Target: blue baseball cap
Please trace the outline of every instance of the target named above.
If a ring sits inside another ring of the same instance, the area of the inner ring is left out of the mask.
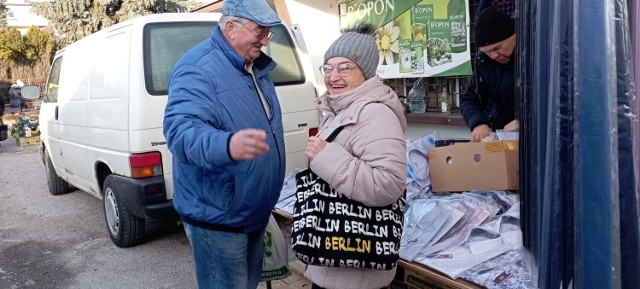
[[[263,0],[225,0],[223,6],[222,13],[223,15],[232,16],[248,19],[262,26],[273,26],[277,24],[281,24],[281,20],[269,5]]]

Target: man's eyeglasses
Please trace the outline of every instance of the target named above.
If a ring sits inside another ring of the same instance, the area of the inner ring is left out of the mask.
[[[237,23],[246,29],[250,31],[255,34],[258,38],[259,39],[263,39],[265,36],[267,39],[271,39],[273,35],[273,32],[270,30],[265,31],[261,31],[255,30],[246,26],[242,23],[238,21],[232,21],[236,23]]]
[[[357,67],[349,63],[341,63],[336,66],[336,67],[332,66],[331,64],[325,64],[320,67],[320,71],[322,76],[325,77],[330,77],[334,70],[334,68],[338,69],[337,70],[339,75],[343,77],[345,77],[349,75],[349,74]]]

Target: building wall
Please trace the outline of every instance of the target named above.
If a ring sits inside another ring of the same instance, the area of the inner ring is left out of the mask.
[[[292,24],[298,24],[302,32],[308,50],[310,55],[316,77],[316,81],[318,85],[319,93],[323,93],[325,89],[323,78],[320,74],[318,68],[323,64],[324,54],[333,41],[339,37],[340,33],[340,27],[338,3],[341,1],[333,0],[320,1],[314,0],[285,0],[285,2]]]
[[[24,35],[32,25],[41,28],[48,26],[48,20],[31,12],[31,5],[28,0],[7,0],[5,4],[8,7],[7,20],[8,27],[17,29]]]

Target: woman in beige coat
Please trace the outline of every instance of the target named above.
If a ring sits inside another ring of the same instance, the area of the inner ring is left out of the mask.
[[[359,24],[345,31],[330,47],[324,55],[324,65],[320,68],[328,91],[316,100],[316,104],[325,114],[318,136],[310,138],[304,153],[310,160],[310,169],[339,192],[350,198],[369,206],[377,207],[390,205],[403,195],[407,171],[404,135],[406,124],[403,107],[394,91],[383,83],[375,73],[379,57],[374,35],[375,28],[368,24]],[[308,265],[304,276],[314,283],[314,288],[339,289],[361,288],[366,289],[381,288],[386,286],[393,280],[396,270],[380,270],[315,266]],[[328,143],[323,140],[340,125],[345,127],[332,142]]]

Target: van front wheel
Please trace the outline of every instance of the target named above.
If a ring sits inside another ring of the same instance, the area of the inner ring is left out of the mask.
[[[121,199],[121,192],[118,192],[117,187],[112,176],[108,176],[105,180],[103,187],[104,196],[103,198],[105,218],[109,234],[114,244],[119,247],[128,247],[140,244],[143,240],[145,228],[145,219],[136,217],[129,213],[128,209]]]
[[[46,148],[44,150],[44,164],[46,172],[46,175],[49,191],[51,195],[59,195],[67,193],[69,190],[69,184],[64,180],[58,176],[50,158],[49,154]]]

